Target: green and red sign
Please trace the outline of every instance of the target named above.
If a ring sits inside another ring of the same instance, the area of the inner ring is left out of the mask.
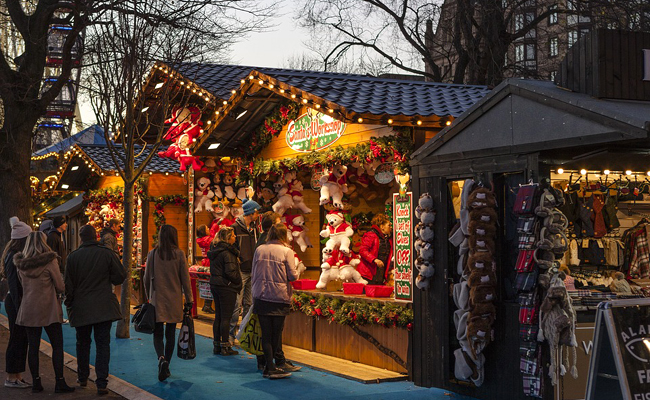
[[[301,152],[308,152],[320,150],[329,147],[341,137],[345,130],[346,124],[329,116],[311,109],[307,109],[307,112],[301,115],[289,123],[286,135],[286,143],[293,150]]]
[[[393,196],[393,222],[394,270],[395,300],[401,300],[412,301],[413,273],[413,269],[412,265],[413,259],[412,255],[413,251],[413,239],[411,219],[412,211],[412,192],[407,192],[402,198],[397,192]]]

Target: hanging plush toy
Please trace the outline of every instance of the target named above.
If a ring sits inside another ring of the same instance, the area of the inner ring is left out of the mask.
[[[212,176],[212,182],[211,187],[210,187],[214,194],[214,198],[220,202],[223,198],[223,194],[221,190],[221,176],[219,172],[215,172]]]
[[[288,190],[290,195],[292,196],[293,206],[292,208],[300,209],[303,213],[308,214],[312,212],[312,211],[304,202],[303,194],[302,193],[304,189],[302,182],[297,179],[293,179],[295,180],[290,181]]]
[[[189,165],[195,169],[193,170],[206,172],[207,168],[204,167],[204,163],[199,158],[192,155],[189,148],[192,140],[188,134],[181,134],[175,143],[169,146],[167,150],[163,152],[158,152],[158,156],[164,158],[172,158],[177,160],[180,164],[180,171],[185,171]]]
[[[354,253],[347,255],[340,251],[337,247],[328,258],[321,264],[321,274],[318,282],[316,288],[321,289],[325,289],[328,282],[339,279],[342,281],[352,281],[359,283],[367,284],[368,282],[362,278],[360,274],[355,268],[360,262]]]
[[[235,202],[237,198],[236,193],[233,186],[234,180],[232,176],[228,174],[224,174],[222,178],[222,183],[221,190],[225,198],[230,205]]]
[[[273,211],[283,216],[286,211],[294,206],[293,199],[289,191],[289,187],[286,181],[280,176],[274,185],[276,193],[277,200],[273,205]]]
[[[206,177],[202,177],[197,180],[195,193],[196,199],[195,198],[196,206],[194,212],[196,213],[204,210],[209,212],[213,211],[212,202],[212,198],[214,198],[214,192],[210,188],[210,179]]]
[[[340,251],[348,255],[350,251],[350,237],[353,237],[354,232],[351,226],[346,222],[342,212],[338,210],[332,210],[326,215],[327,225],[320,233],[320,237],[329,238],[323,251],[323,254],[331,254],[338,245],[340,247]]]
[[[345,176],[347,171],[347,167],[336,163],[329,174],[322,175],[321,181],[320,197],[319,204],[322,205],[328,203],[331,197],[333,206],[339,208],[343,208],[342,198],[344,194],[348,192],[347,183]]]
[[[168,141],[176,141],[182,134],[186,134],[190,137],[190,141],[200,136],[202,124],[201,117],[201,113],[199,108],[194,106],[188,107],[183,107],[177,106],[172,111],[172,117],[166,120],[165,123],[167,124],[171,123],[172,125],[165,134],[164,139]]]
[[[307,234],[307,228],[305,225],[305,220],[304,216],[300,215],[285,215],[284,219],[289,230],[290,231],[294,241],[299,246],[301,251],[305,252],[307,248],[312,248],[313,246],[311,243]]]
[[[262,207],[263,212],[272,210],[273,201],[275,198],[276,194],[273,188],[273,181],[264,180],[259,183],[258,188],[258,202]]]

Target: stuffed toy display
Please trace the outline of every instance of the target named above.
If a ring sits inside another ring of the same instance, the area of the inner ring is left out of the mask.
[[[321,266],[321,274],[318,282],[316,288],[321,289],[325,289],[329,281],[340,280],[346,282],[351,282],[367,284],[368,282],[362,278],[360,274],[355,268],[361,263],[357,256],[353,253],[347,255],[340,251],[339,248],[335,248],[331,255],[325,259]]]
[[[347,167],[336,163],[329,174],[324,174],[320,181],[321,184],[319,204],[323,205],[327,203],[331,200],[332,205],[337,208],[343,208],[343,204],[342,199],[344,194],[348,192],[347,182],[345,176],[347,171]]]
[[[218,201],[222,201],[223,197],[223,194],[221,190],[221,176],[219,173],[215,172],[212,176],[212,182],[210,188],[213,192],[214,194],[214,198]]]
[[[183,134],[187,134],[191,141],[201,135],[201,128],[203,124],[201,120],[201,112],[199,108],[194,106],[186,107],[177,106],[172,109],[172,117],[163,122],[167,124],[171,123],[171,126],[165,134],[163,139],[167,141],[175,141]]]
[[[221,190],[223,194],[225,200],[228,204],[232,204],[236,202],[237,195],[234,189],[234,178],[229,174],[222,175]]]
[[[295,179],[289,183],[289,193],[292,197],[293,204],[293,208],[301,210],[304,214],[308,214],[313,211],[304,203],[303,195],[302,193],[304,189],[303,184],[300,180]]]
[[[292,237],[292,238],[299,247],[302,252],[305,252],[307,248],[312,248],[313,246],[307,234],[308,229],[305,225],[305,219],[303,215],[285,215],[284,219]]]
[[[414,232],[416,239],[414,243],[414,248],[417,254],[414,265],[418,272],[416,279],[416,287],[422,290],[426,290],[430,285],[430,280],[433,276],[435,271],[433,264],[433,259],[434,255],[433,248],[435,212],[433,209],[434,202],[432,197],[427,193],[423,193],[418,200],[418,205],[415,210],[415,215],[421,222],[414,227]]]
[[[204,167],[204,163],[197,157],[192,155],[189,148],[192,140],[188,134],[182,134],[177,139],[175,143],[169,146],[167,150],[163,152],[158,152],[158,156],[162,158],[169,158],[176,159],[180,164],[179,171],[185,171],[190,165],[195,169],[193,170],[206,172],[207,168]]]
[[[332,254],[335,248],[339,245],[339,250],[345,254],[350,254],[350,239],[353,235],[354,231],[350,225],[346,222],[342,212],[339,210],[330,210],[326,216],[327,223],[325,228],[320,233],[320,237],[329,238],[323,251],[323,254]]]
[[[213,212],[212,202],[212,198],[214,198],[215,194],[210,188],[210,179],[206,177],[202,177],[197,180],[195,194],[196,198],[195,200],[196,206],[194,211],[195,213],[200,212],[204,210],[209,212]]]
[[[260,210],[261,214],[267,211],[272,211],[272,205],[274,204],[274,200],[276,196],[273,185],[273,182],[268,180],[263,180],[258,183],[257,189],[257,202],[261,205],[262,209]]]
[[[294,257],[296,268],[298,275],[299,278],[305,270],[306,271],[307,268],[306,267],[298,255],[294,253]]]

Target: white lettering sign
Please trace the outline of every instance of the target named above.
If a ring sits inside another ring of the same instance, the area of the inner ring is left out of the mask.
[[[646,81],[650,81],[650,49],[643,49],[644,59],[644,75],[643,80]]]

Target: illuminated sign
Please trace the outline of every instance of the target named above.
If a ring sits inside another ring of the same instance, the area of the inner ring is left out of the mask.
[[[289,123],[286,135],[286,143],[292,149],[299,152],[308,152],[321,150],[330,146],[341,137],[345,130],[346,124],[331,117],[311,109],[307,109],[307,112],[301,115]]]

